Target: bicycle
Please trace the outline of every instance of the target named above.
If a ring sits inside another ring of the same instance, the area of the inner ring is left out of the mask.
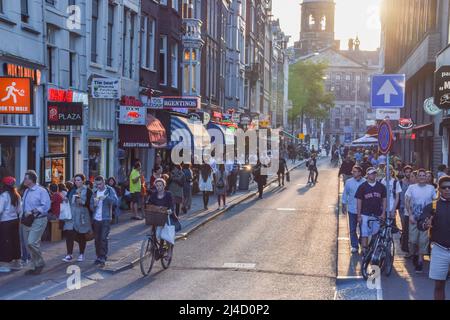
[[[395,246],[393,238],[393,231],[401,232],[402,231],[393,225],[394,219],[388,218],[386,222],[375,216],[373,220],[369,221],[369,224],[378,221],[381,223],[380,229],[378,233],[372,237],[367,251],[363,257],[362,268],[362,275],[365,280],[375,273],[374,269],[369,275],[368,269],[370,265],[375,265],[379,267],[381,271],[385,273],[389,277],[392,271],[395,254]]]
[[[173,245],[165,240],[162,239],[158,241],[156,233],[156,228],[159,226],[163,226],[167,221],[168,213],[152,213],[154,216],[154,220],[149,223],[152,225],[151,233],[147,234],[145,239],[142,241],[140,253],[140,268],[143,275],[146,276],[150,273],[153,267],[155,261],[161,260],[161,262],[163,269],[167,269],[170,265],[173,255]]]

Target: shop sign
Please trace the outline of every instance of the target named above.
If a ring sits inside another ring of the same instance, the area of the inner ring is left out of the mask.
[[[169,110],[178,111],[178,109],[199,109],[200,104],[199,102],[199,98],[193,97],[161,97],[157,98],[151,98],[150,103],[148,107],[151,109],[165,109]]]
[[[146,112],[147,114],[146,108],[133,106],[120,106],[120,111],[119,124],[138,125],[145,125],[146,123]]]
[[[41,81],[41,70],[29,68],[9,63],[4,63],[4,71],[5,75],[12,77],[23,78],[30,78],[32,79],[34,84],[38,86],[40,85]]]
[[[119,99],[121,90],[120,85],[120,80],[116,79],[106,78],[93,78],[91,85],[91,94],[94,99]]]
[[[194,123],[196,122],[200,122],[202,121],[201,116],[200,114],[196,113],[189,113],[188,116],[189,121]]]
[[[48,91],[48,99],[49,101],[58,102],[73,102],[74,95],[73,91],[69,90],[64,90],[60,89],[50,88]]]
[[[33,92],[31,78],[0,77],[0,114],[33,114],[33,98]]]
[[[122,96],[120,102],[121,105],[126,106],[132,106],[139,107],[143,106],[142,102],[137,98],[132,96]]]
[[[248,125],[252,122],[252,118],[250,114],[241,114],[240,117],[239,123],[242,125]]]
[[[444,66],[440,68],[435,72],[434,83],[434,101],[437,107],[441,109],[450,109],[450,66]]]
[[[403,129],[407,130],[413,128],[414,124],[411,118],[400,118],[398,126],[402,129]]]
[[[260,120],[259,123],[259,128],[269,128],[270,126],[270,121],[268,120]]]
[[[426,113],[432,116],[435,116],[441,113],[441,109],[439,109],[439,107],[434,104],[434,97],[430,97],[424,101],[424,109]]]
[[[83,125],[82,113],[83,109],[83,103],[63,102],[48,102],[48,125],[66,125],[70,126],[74,125]]]

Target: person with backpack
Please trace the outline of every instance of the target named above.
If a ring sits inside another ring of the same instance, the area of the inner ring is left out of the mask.
[[[263,174],[263,166],[259,159],[253,169],[254,182],[255,180],[259,188],[258,189],[259,199],[262,199],[263,197],[264,186],[267,184],[267,175]]]
[[[190,210],[191,209],[192,201],[192,191],[194,175],[190,164],[184,164],[183,166],[183,170],[182,170],[185,177],[185,180],[183,188],[183,194],[184,196],[182,210],[185,215],[189,209]]]
[[[443,176],[438,180],[439,188],[439,198],[434,200],[424,208],[423,212],[417,222],[418,229],[425,232],[430,230],[430,238],[432,246],[430,264],[429,278],[435,281],[434,296],[435,300],[445,300],[445,290],[447,277],[448,277],[450,261],[450,176]]]
[[[283,155],[282,154],[279,160],[279,166],[277,174],[278,176],[278,180],[279,186],[283,185],[284,186],[285,175],[288,170],[287,164],[285,159]]]
[[[181,167],[181,165],[173,165],[172,168],[168,183],[168,189],[171,193],[173,198],[173,202],[175,206],[175,210],[176,216],[180,216],[180,211],[183,200],[184,195],[183,190],[186,179]]]
[[[220,164],[217,171],[214,175],[215,188],[217,196],[218,196],[218,208],[219,210],[226,207],[226,203],[227,183],[227,173],[225,169],[225,165],[224,164]],[[221,207],[221,200],[223,200],[223,207]]]
[[[400,200],[400,195],[402,192],[402,188],[400,182],[398,181],[394,171],[393,166],[390,166],[391,174],[391,178],[389,181],[389,188],[390,192],[389,199],[389,208],[387,208],[387,217],[393,219],[395,221],[394,225],[398,225],[396,223],[396,213],[399,206]],[[381,182],[387,189],[387,179],[383,178]]]
[[[200,169],[199,182],[199,191],[203,193],[203,198],[204,210],[208,210],[208,206],[209,198],[210,193],[213,192],[213,176],[212,169],[209,164],[208,164],[204,162]]]

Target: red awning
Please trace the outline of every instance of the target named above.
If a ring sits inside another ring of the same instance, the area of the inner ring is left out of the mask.
[[[149,134],[146,126],[142,125],[119,125],[119,145],[123,148],[150,148]]]
[[[160,121],[152,115],[148,114],[147,117],[147,125],[146,127],[148,131],[148,138],[153,148],[165,148],[167,145],[167,139],[166,130]]]
[[[412,128],[412,131],[430,130],[433,130],[433,123],[428,123],[430,124],[425,124],[416,126]]]

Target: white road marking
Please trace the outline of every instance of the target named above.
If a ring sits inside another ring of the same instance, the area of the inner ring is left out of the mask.
[[[255,269],[256,265],[257,264],[251,263],[224,263],[223,267],[225,268],[240,269]]]
[[[296,211],[296,209],[294,208],[277,208],[277,211]]]
[[[341,241],[347,241],[351,239],[348,237],[340,237],[336,240]]]

